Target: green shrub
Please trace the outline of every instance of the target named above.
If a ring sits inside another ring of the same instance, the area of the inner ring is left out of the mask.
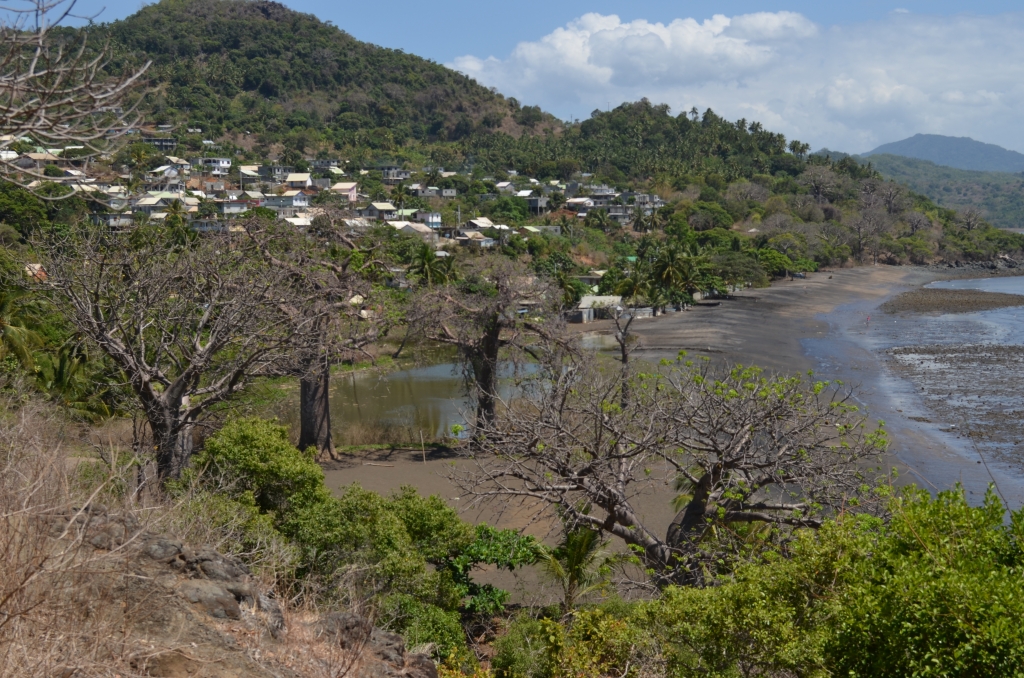
[[[525,613],[521,613],[510,622],[502,635],[497,638],[494,643],[495,654],[491,662],[497,678],[542,678],[551,675],[550,633],[545,623]]]
[[[962,490],[942,493],[935,499],[913,487],[892,501],[890,523],[861,515],[826,524],[820,531],[800,533],[786,558],[776,555],[743,567],[718,586],[706,589],[670,589],[660,601],[647,604],[647,623],[662,640],[672,676],[798,675],[807,676],[1024,676],[1024,592],[1022,542],[1024,535],[1024,513],[1012,514],[1008,523],[1003,505],[990,493],[982,507],[969,507]]]
[[[381,616],[390,628],[402,634],[409,647],[432,644],[431,654],[439,661],[454,660],[458,664],[465,664],[470,658],[465,635],[458,612],[444,609],[432,604],[425,603],[407,595],[396,595],[386,599],[382,608]]]

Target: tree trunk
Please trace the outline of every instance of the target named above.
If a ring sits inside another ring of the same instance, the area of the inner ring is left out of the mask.
[[[330,372],[329,365],[324,365],[318,373],[305,375],[300,381],[300,434],[298,447],[302,450],[315,447],[318,459],[337,459],[332,437],[331,426],[329,396]]]
[[[156,420],[150,419],[150,425],[153,435],[156,451],[158,478],[163,481],[179,478],[182,472],[187,465],[193,452],[193,433],[194,427],[193,423],[164,419]]]
[[[500,345],[500,324],[495,320],[483,335],[479,351],[473,362],[474,376],[477,388],[477,411],[476,415],[478,428],[490,425],[495,417],[497,396],[498,364]]]

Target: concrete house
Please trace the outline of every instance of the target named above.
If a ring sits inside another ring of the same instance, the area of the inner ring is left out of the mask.
[[[214,176],[222,176],[226,175],[230,172],[232,161],[230,158],[211,157],[203,157],[190,160],[192,168]]]
[[[396,185],[411,178],[412,173],[410,171],[395,167],[383,168],[383,183],[390,185]]]
[[[364,216],[380,221],[384,221],[395,218],[396,208],[389,202],[376,202],[371,204],[362,211]]]
[[[414,219],[425,224],[432,229],[439,230],[442,226],[442,217],[441,213],[421,210],[416,212],[414,215]]]
[[[311,177],[309,173],[291,173],[286,176],[284,183],[291,189],[295,189],[300,190],[308,188],[312,186]]]
[[[350,203],[355,203],[358,199],[357,190],[359,185],[355,182],[338,182],[331,186],[330,190],[345,199]]]
[[[280,183],[290,174],[294,173],[294,168],[289,166],[267,165],[261,165],[258,170],[258,175],[265,180]]]

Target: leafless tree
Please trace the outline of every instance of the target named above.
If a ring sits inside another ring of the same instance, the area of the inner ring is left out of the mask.
[[[571,525],[585,526],[615,535],[641,554],[660,582],[700,582],[704,567],[712,567],[727,546],[728,536],[761,525],[778,529],[819,527],[826,516],[865,501],[868,466],[885,447],[885,433],[868,430],[846,391],[836,384],[807,384],[799,378],[766,377],[753,367],[716,373],[706,366],[681,361],[668,368],[628,371],[602,369],[594,355],[562,353],[537,375],[534,388],[523,388],[521,397],[501,409],[501,415],[485,425],[470,455],[474,463],[452,470],[452,478],[466,495],[505,506],[521,505],[538,512],[554,511]],[[684,496],[677,498],[678,513],[665,533],[659,533],[640,512],[637,497],[674,480]],[[724,541],[708,540],[716,532]]]
[[[305,353],[297,355],[300,379],[300,449],[315,448],[321,458],[337,458],[332,436],[329,399],[331,367],[339,361],[360,356],[373,359],[367,348],[387,334],[393,318],[378,301],[371,281],[353,263],[353,254],[367,254],[360,245],[357,234],[347,227],[342,214],[333,210],[326,210],[314,220],[312,226],[304,230],[255,220],[246,223],[247,234],[269,264],[290,276],[295,283],[309,288],[314,293],[310,302],[298,311],[309,315],[312,341],[304,343]],[[372,259],[363,266],[374,266]]]
[[[477,404],[477,427],[494,420],[498,399],[499,362],[503,349],[510,359],[539,349],[533,345],[538,337],[555,338],[562,328],[557,313],[563,296],[549,281],[536,275],[520,263],[499,255],[486,255],[473,258],[464,263],[463,279],[459,282],[424,288],[410,304],[410,327],[416,327],[428,339],[456,347],[474,387]]]
[[[319,317],[308,309],[312,291],[280,269],[269,265],[246,237],[228,234],[209,234],[188,245],[175,245],[162,228],[146,227],[119,234],[88,225],[71,225],[67,231],[54,231],[37,237],[33,244],[48,274],[43,286],[56,306],[77,330],[97,345],[123,373],[151,429],[160,479],[177,477],[190,459],[194,429],[215,406],[235,395],[255,377],[290,373]]]
[[[898,216],[906,210],[908,201],[906,193],[905,187],[893,181],[887,181],[880,184],[876,192],[879,199],[884,206],[888,214],[892,216]]]
[[[19,0],[3,7],[4,16],[0,24],[0,150],[6,150],[26,137],[45,147],[83,146],[81,157],[111,152],[120,138],[140,121],[135,109],[140,99],[131,100],[149,63],[134,71],[110,75],[113,52],[110,44],[90,42],[90,32],[86,29],[72,32],[56,30],[61,23],[74,15],[76,0]],[[41,167],[19,167],[14,159],[0,159],[0,177],[25,187],[44,175]]]
[[[745,181],[742,181],[731,184],[726,191],[726,198],[729,200],[741,200],[739,201],[754,200],[760,202],[767,200],[770,194],[769,190],[760,184]]]
[[[863,258],[866,250],[871,249],[873,263],[877,263],[880,241],[882,236],[891,230],[893,223],[892,219],[884,209],[877,206],[864,208],[850,222],[850,226],[855,236],[856,253],[859,261],[863,262]]]
[[[841,184],[841,179],[835,172],[828,167],[819,165],[814,165],[807,168],[799,179],[799,183],[807,187],[811,195],[820,203],[828,202],[836,198],[836,192]]]
[[[921,231],[929,229],[932,227],[932,222],[928,216],[920,212],[910,212],[906,217],[905,221],[909,229],[910,234],[914,235]]]
[[[845,245],[847,246],[851,244],[851,230],[843,224],[831,221],[828,221],[821,224],[818,228],[815,234],[819,241],[831,249],[834,249]]]
[[[965,231],[972,231],[981,226],[984,222],[981,212],[975,208],[970,207],[963,210],[959,211],[957,218],[958,222]]]

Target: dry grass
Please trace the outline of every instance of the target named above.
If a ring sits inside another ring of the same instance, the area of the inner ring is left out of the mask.
[[[175,502],[156,492],[141,492],[137,486],[138,468],[125,445],[123,426],[108,429],[119,433],[100,443],[103,431],[77,429],[49,406],[9,395],[17,389],[0,388],[0,678],[141,676],[171,655],[200,668],[194,675],[298,675],[319,678],[340,678],[351,673],[361,657],[362,647],[346,647],[317,633],[315,622],[320,610],[283,607],[288,633],[273,639],[256,609],[246,609],[242,621],[216,621],[201,614],[194,619],[235,639],[235,647],[204,648],[192,641],[205,633],[196,624],[170,633],[149,633],[154,609],[191,609],[174,594],[138,572],[133,559],[145,534],[169,534],[196,547],[209,546],[238,553],[241,547],[234,541],[243,530],[243,515],[234,522],[219,513],[215,524],[202,496],[189,494]],[[263,592],[278,583],[280,572],[288,568],[294,556],[287,545],[268,536],[267,543],[250,545],[243,557],[263,557],[255,587]],[[236,653],[235,668],[249,661],[276,667],[273,672],[219,673],[220,656]]]
[[[130,534],[115,534],[126,526],[111,527],[111,550],[98,550],[86,541],[88,527],[100,498],[107,499],[116,484],[113,479],[93,485],[88,493],[79,476],[83,465],[82,450],[67,449],[68,425],[43,405],[6,398],[0,424],[0,572],[0,678],[32,676],[75,676],[134,675],[132,667],[141,657],[126,637],[124,619],[133,612],[122,594],[123,550],[130,545]]]

